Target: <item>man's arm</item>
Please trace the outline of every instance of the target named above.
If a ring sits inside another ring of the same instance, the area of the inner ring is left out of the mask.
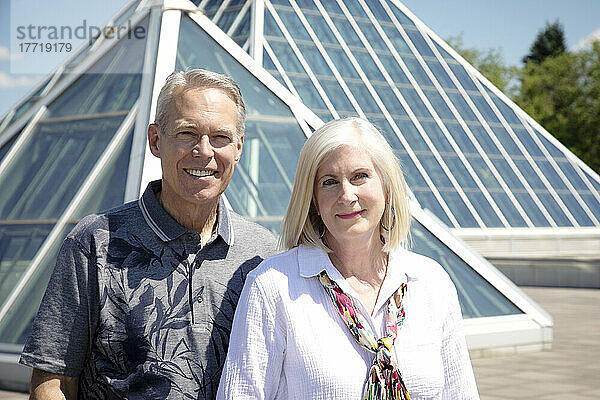
[[[30,384],[30,400],[63,399],[69,400],[77,398],[78,382],[78,378],[55,374],[34,368],[32,374]]]

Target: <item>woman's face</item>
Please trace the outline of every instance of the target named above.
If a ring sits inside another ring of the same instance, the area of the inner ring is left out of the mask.
[[[318,168],[313,191],[317,210],[327,229],[327,239],[339,242],[361,239],[367,240],[372,237],[379,239],[379,224],[385,208],[385,195],[382,181],[376,170],[368,153],[358,147],[343,145],[327,154]]]

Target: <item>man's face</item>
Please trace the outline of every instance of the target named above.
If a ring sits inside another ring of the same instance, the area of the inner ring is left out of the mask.
[[[160,133],[157,125],[150,125],[148,132],[149,142],[152,153],[161,159],[162,173],[162,189],[161,200],[167,207],[185,210],[200,206],[214,206],[230,181],[234,170],[234,166],[239,160],[242,151],[243,135],[238,139],[236,134],[237,122],[237,110],[235,102],[222,90],[213,88],[185,88],[173,93],[172,100],[167,106],[167,121],[165,131]]]

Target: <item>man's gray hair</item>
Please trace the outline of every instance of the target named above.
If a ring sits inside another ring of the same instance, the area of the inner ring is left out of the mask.
[[[166,132],[168,120],[167,115],[167,106],[172,101],[173,93],[176,89],[183,88],[212,88],[219,89],[223,91],[232,98],[236,105],[238,117],[237,124],[237,141],[243,135],[246,116],[246,110],[240,89],[236,82],[229,77],[219,73],[202,69],[191,69],[187,71],[176,71],[169,75],[158,96],[155,121],[154,123],[158,125],[160,133]]]

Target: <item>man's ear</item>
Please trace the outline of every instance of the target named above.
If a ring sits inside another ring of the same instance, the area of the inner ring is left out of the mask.
[[[152,123],[148,127],[147,133],[149,146],[152,154],[156,157],[160,159],[160,149],[159,151],[160,143],[160,135],[159,128],[157,124]]]
[[[244,140],[244,135],[242,134],[236,144],[236,154],[234,158],[235,163],[238,163],[241,157],[242,153],[243,144]]]

